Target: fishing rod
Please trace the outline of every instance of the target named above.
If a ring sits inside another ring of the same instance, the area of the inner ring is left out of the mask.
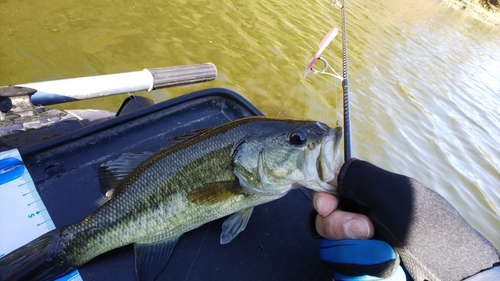
[[[348,67],[347,44],[347,39],[345,7],[345,2],[346,1],[342,0],[342,5],[341,9],[342,13],[342,50],[343,78],[342,82],[343,94],[343,104],[344,126],[344,160],[346,161],[351,158],[351,146],[350,123],[350,114],[349,97],[348,74]]]
[[[307,66],[303,76],[306,77],[311,71],[317,74],[327,74],[342,81],[343,97],[343,109],[344,141],[344,160],[346,161],[351,158],[351,145],[350,122],[349,96],[348,75],[348,66],[347,43],[347,36],[345,6],[345,1],[343,0],[341,6],[337,0],[330,0],[330,5],[341,8],[342,17],[342,61],[343,73],[342,77],[336,73],[334,69],[330,67],[326,59],[322,58],[320,55],[333,40],[338,33],[338,29],[334,27],[328,32],[319,45],[319,49]],[[313,64],[318,60],[322,61],[325,66],[319,70],[314,69]],[[334,73],[325,72],[329,67]]]

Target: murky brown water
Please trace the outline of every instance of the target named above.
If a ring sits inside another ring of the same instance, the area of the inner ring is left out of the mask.
[[[341,84],[327,76],[302,77],[305,66],[314,53],[320,40],[332,26],[340,27],[340,10],[329,6],[328,1],[229,1],[130,1],[124,0],[100,1],[69,1],[0,0],[0,85],[139,70],[147,68],[209,62],[213,62],[220,72],[217,81],[190,87],[143,93],[157,102],[205,87],[227,87],[242,94],[269,116],[277,116],[317,119],[333,125],[340,116]],[[463,216],[500,248],[500,101],[500,30],[476,20],[461,11],[456,11],[436,0],[398,1],[372,1],[346,0],[349,38],[349,63],[353,149],[353,156],[368,160],[387,169],[415,177],[447,198]],[[70,104],[65,107],[116,110],[124,96]],[[339,36],[324,55],[337,71],[341,71]]]

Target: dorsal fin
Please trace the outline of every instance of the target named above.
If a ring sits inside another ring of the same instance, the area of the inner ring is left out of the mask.
[[[135,153],[124,153],[119,158],[107,162],[101,165],[99,169],[99,179],[102,191],[105,196],[105,201],[109,200],[117,194],[117,189],[123,180],[129,173],[146,160],[156,153],[155,152],[145,151],[147,152]],[[187,132],[186,134],[180,136],[174,137],[168,141],[167,145],[160,150],[165,150],[187,140],[197,136],[208,130],[208,127]],[[103,202],[98,202],[100,206]]]
[[[133,170],[142,163],[153,155],[154,155],[154,152],[147,151],[140,153],[126,153],[122,154],[119,158],[107,162],[101,165],[99,172],[99,179],[102,191],[105,196],[108,200],[112,198],[117,193],[117,189],[120,185],[124,178]]]

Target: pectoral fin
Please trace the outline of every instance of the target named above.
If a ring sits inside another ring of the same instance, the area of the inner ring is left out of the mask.
[[[170,257],[176,245],[179,240],[180,236],[173,239],[165,241],[162,241],[150,244],[134,244],[135,256],[136,274],[138,280],[156,280],[158,276],[162,273],[167,264]]]
[[[232,180],[234,181],[225,181],[209,183],[199,187],[188,193],[187,197],[190,202],[201,205],[211,205],[216,204],[223,201],[228,200],[233,197],[241,195],[241,188],[238,183],[239,182]]]
[[[250,218],[254,208],[253,207],[247,208],[239,211],[230,216],[222,225],[222,231],[220,239],[220,244],[226,244],[233,240],[238,234],[244,230]]]

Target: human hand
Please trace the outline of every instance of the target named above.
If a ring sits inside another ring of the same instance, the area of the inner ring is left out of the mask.
[[[312,192],[312,201],[314,208],[318,214],[315,219],[316,230],[319,235],[330,240],[349,239],[368,239],[373,237],[375,231],[374,226],[370,219],[364,215],[345,211],[337,209],[339,202],[339,198],[330,194],[318,192]]]
[[[314,223],[316,233],[325,238],[322,242],[320,248],[320,254],[324,262],[335,271],[334,280],[343,280],[347,281],[356,280],[378,280],[397,281],[408,280],[402,268],[398,266],[399,262],[396,254],[390,245],[380,240],[367,240],[373,237],[375,230],[374,225],[368,217],[362,214],[344,211],[339,208],[339,197],[330,194],[318,192],[313,192],[311,198],[314,208],[317,213]],[[329,183],[336,186],[336,180]]]
[[[352,158],[345,162],[339,172],[337,187],[342,199],[339,203],[352,202],[346,207],[351,211],[366,214],[377,227],[377,237],[389,243],[374,239],[324,240],[320,249],[321,257],[336,273],[341,272],[349,276],[357,276],[365,274],[367,266],[373,269],[380,268],[371,254],[379,254],[379,265],[384,265],[384,271],[369,275],[383,277],[394,276],[400,257],[408,272],[407,278],[418,280],[462,280],[466,278],[484,278],[475,280],[497,280],[500,275],[500,252],[486,239],[470,225],[463,218],[446,199],[413,178],[387,171],[368,162]],[[339,200],[331,196],[314,194],[315,209],[320,211],[321,215],[315,215],[315,220],[310,219],[310,226],[317,228],[318,233],[331,239],[352,235],[348,221],[353,218],[337,209]],[[377,244],[382,245],[389,245],[388,251],[377,249]],[[392,259],[389,254],[392,250],[391,244],[397,251]],[[370,231],[369,236],[373,235],[373,227],[369,227]],[[342,277],[334,280],[350,280]],[[358,229],[365,229],[361,225]]]

